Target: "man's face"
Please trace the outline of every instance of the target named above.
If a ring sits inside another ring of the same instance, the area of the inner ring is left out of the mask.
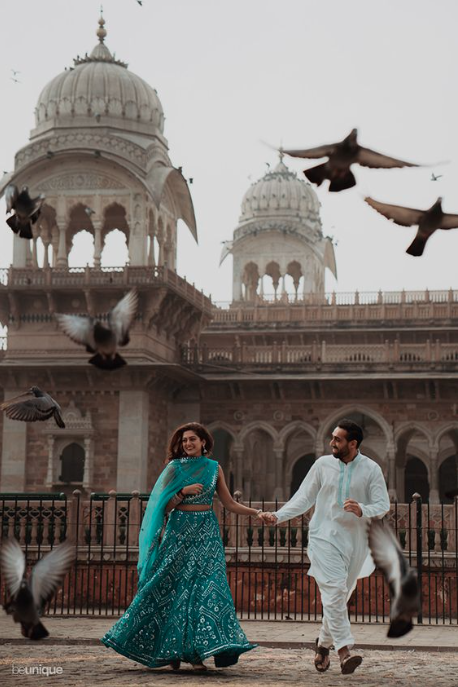
[[[347,431],[339,427],[336,427],[333,432],[331,438],[330,444],[332,451],[333,456],[337,459],[344,459],[349,456],[350,452],[353,450],[356,445],[355,439],[350,442],[347,441]]]

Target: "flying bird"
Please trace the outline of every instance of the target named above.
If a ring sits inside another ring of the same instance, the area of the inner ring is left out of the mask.
[[[108,313],[107,317],[102,319],[93,317],[62,314],[56,314],[57,321],[65,334],[74,342],[85,346],[87,352],[95,354],[88,361],[100,369],[113,370],[123,366],[127,363],[117,352],[117,347],[126,346],[129,342],[129,330],[134,320],[138,304],[138,295],[136,291],[132,290],[120,300],[118,304]]]
[[[447,214],[442,211],[442,199],[440,196],[435,203],[427,210],[421,210],[383,203],[375,200],[366,196],[365,201],[373,208],[388,219],[401,226],[411,226],[418,225],[418,231],[413,241],[405,252],[413,256],[420,256],[424,253],[425,246],[428,240],[437,229],[442,229],[446,230],[458,228],[458,214]]]
[[[32,386],[29,390],[13,398],[5,400],[0,406],[0,409],[5,412],[8,418],[27,422],[44,421],[53,417],[57,425],[61,428],[65,428],[65,424],[62,416],[62,410],[58,403],[47,393],[43,391],[37,386]]]
[[[20,192],[15,184],[9,184],[5,190],[6,210],[7,214],[14,210],[14,214],[6,220],[9,227],[22,238],[29,239],[33,239],[32,230],[32,224],[35,224],[39,217],[44,200],[44,195],[40,195],[35,198],[31,198],[28,191],[28,187],[24,186]]]
[[[0,561],[9,597],[7,602],[4,606],[6,613],[13,616],[13,620],[21,625],[21,632],[24,637],[34,640],[40,640],[50,635],[40,619],[46,605],[51,599],[74,559],[75,555],[74,547],[66,541],[51,551],[38,561],[27,579],[26,572],[26,561],[19,543],[14,539],[10,539],[0,548]]]
[[[389,637],[400,637],[406,634],[413,628],[412,617],[418,614],[420,607],[419,589],[416,571],[409,566],[395,535],[390,527],[381,520],[373,520],[369,527],[369,545],[374,562],[381,571],[389,587],[391,601],[390,620],[390,625],[387,635]]]
[[[327,178],[330,182],[329,191],[337,192],[356,186],[356,180],[350,169],[351,165],[355,163],[365,167],[374,168],[387,168],[414,167],[418,165],[381,154],[370,149],[360,146],[357,140],[357,129],[353,129],[347,137],[339,142],[302,150],[287,150],[281,149],[281,152],[294,157],[313,159],[328,157],[327,162],[303,171],[307,179],[318,186]]]
[[[90,219],[91,215],[95,214],[95,211],[91,208],[88,206],[86,206],[84,210],[86,214],[87,214]]]
[[[430,180],[432,181],[436,181],[444,176],[442,175],[436,175],[433,173],[431,173],[431,177]]]

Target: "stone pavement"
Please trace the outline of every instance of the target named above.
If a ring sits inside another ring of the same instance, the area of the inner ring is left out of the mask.
[[[387,624],[353,625],[358,651],[365,657],[362,665],[352,676],[341,676],[337,658],[333,654],[331,669],[321,676],[312,666],[313,653],[308,649],[317,633],[318,623],[244,621],[242,625],[249,639],[263,645],[241,657],[238,665],[225,669],[215,669],[211,660],[207,661],[209,669],[207,673],[197,674],[185,666],[177,673],[167,669],[151,670],[122,656],[98,643],[98,639],[113,623],[113,618],[45,618],[45,624],[51,635],[47,640],[37,643],[24,640],[10,618],[2,615],[0,619],[0,685],[23,687],[28,684],[38,687],[47,687],[54,684],[59,687],[95,687],[99,685],[139,687],[175,687],[180,683],[185,687],[215,687],[224,684],[264,687],[277,685],[335,687],[346,684],[354,687],[458,687],[458,626],[418,626],[408,635],[396,643],[386,638]]]

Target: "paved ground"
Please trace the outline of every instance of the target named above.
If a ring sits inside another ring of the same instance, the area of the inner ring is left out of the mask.
[[[27,684],[37,687],[48,687],[53,684],[60,687],[95,687],[100,684],[135,687],[176,687],[178,683],[186,687],[215,687],[224,684],[261,687],[277,685],[334,687],[345,684],[354,687],[458,687],[458,628],[449,626],[417,627],[396,645],[397,651],[390,650],[394,642],[386,638],[386,625],[353,625],[363,659],[363,665],[351,676],[341,676],[337,659],[333,655],[331,669],[320,676],[312,666],[313,653],[307,648],[298,648],[310,644],[317,633],[317,625],[313,623],[275,622],[244,622],[243,625],[250,641],[268,643],[241,657],[237,665],[227,669],[212,669],[213,662],[208,661],[209,671],[205,674],[196,674],[184,667],[177,673],[166,669],[150,670],[121,656],[99,644],[97,640],[112,623],[112,619],[70,618],[46,618],[45,623],[52,636],[38,644],[23,640],[9,617],[0,616],[0,685],[22,687]]]

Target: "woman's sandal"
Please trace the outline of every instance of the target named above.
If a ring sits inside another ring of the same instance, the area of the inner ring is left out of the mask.
[[[321,673],[326,671],[330,666],[330,659],[327,664],[323,669],[323,663],[325,658],[329,657],[330,649],[325,647],[322,647],[318,645],[319,638],[317,638],[315,644],[315,654],[314,664],[317,671]]]
[[[362,662],[362,657],[358,655],[348,655],[343,659],[342,659],[340,663],[341,667],[341,674],[349,674],[353,673],[356,669]]]
[[[171,668],[175,671],[179,670],[180,669],[181,661],[178,659],[173,659],[170,663]]]

